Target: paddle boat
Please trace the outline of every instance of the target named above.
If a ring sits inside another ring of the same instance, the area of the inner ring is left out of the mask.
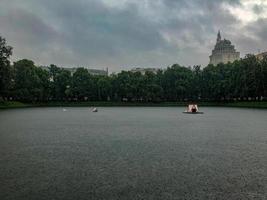
[[[203,112],[200,112],[198,108],[197,104],[189,104],[186,109],[183,113],[188,114],[203,114]]]
[[[98,110],[95,106],[92,110],[92,112],[98,112]]]

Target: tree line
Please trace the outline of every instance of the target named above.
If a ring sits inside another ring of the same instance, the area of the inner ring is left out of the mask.
[[[8,46],[5,39],[0,36],[0,97],[2,100],[16,100],[26,102],[68,101],[129,101],[133,102],[196,101],[249,100],[262,100],[267,98],[267,57],[260,60],[253,55],[248,55],[244,58],[229,64],[209,65],[202,69],[199,65],[191,67],[186,67],[175,64],[163,70],[158,70],[157,73],[149,72],[142,74],[140,72],[122,71],[119,73],[108,76],[92,75],[84,68],[78,68],[73,74],[69,71],[52,64],[46,70],[35,65],[33,61],[26,59],[19,60],[11,64],[9,59],[12,54],[12,47]]]

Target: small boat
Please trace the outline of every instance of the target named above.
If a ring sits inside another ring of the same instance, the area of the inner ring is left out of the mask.
[[[186,107],[188,108],[182,113],[189,114],[203,114],[203,112],[200,112],[198,108],[197,104],[190,104]]]
[[[67,109],[63,108],[63,112],[67,111]]]
[[[93,108],[92,111],[93,112],[98,112],[98,109],[97,108]]]

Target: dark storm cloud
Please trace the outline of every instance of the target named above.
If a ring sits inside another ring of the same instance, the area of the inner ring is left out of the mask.
[[[34,14],[24,10],[19,10],[13,9],[15,10],[10,10],[10,11],[7,15],[3,16],[0,18],[1,28],[2,28],[9,33],[7,34],[15,37],[18,36],[18,39],[26,41],[31,44],[41,43],[45,45],[48,42],[53,38],[57,36],[58,34],[52,27],[47,24],[38,16]]]
[[[9,38],[9,33],[13,34],[12,40],[16,40],[21,45],[34,47],[38,46],[40,50],[47,52],[52,57],[50,62],[56,61],[58,63],[68,64],[71,56],[72,61],[69,65],[87,65],[94,64],[109,65],[102,60],[114,58],[114,60],[124,59],[119,57],[125,54],[134,54],[137,52],[144,52],[164,47],[165,43],[154,24],[148,22],[140,16],[136,14],[138,12],[135,4],[130,4],[124,9],[114,9],[109,8],[99,1],[47,1],[45,2],[32,2],[31,6],[36,8],[35,14],[29,13],[22,8],[10,9],[11,12],[4,16],[1,22],[8,30],[7,38]],[[46,10],[42,17],[45,18],[46,24],[38,15],[39,8]],[[57,53],[62,58],[64,51],[66,51],[66,58],[61,61],[57,60]],[[51,24],[55,27],[55,30],[47,24]],[[20,38],[24,39],[21,42]],[[32,54],[37,52],[35,50]]]
[[[119,10],[108,9],[98,3],[96,4],[91,4],[89,9],[72,6],[72,12],[76,13],[72,17],[68,17],[68,13],[62,13],[62,19],[68,19],[62,28],[66,34],[67,38],[71,44],[75,51],[83,50],[86,53],[90,53],[91,55],[98,56],[100,51],[107,55],[114,55],[122,53],[126,51],[132,52],[137,50],[144,51],[148,51],[159,47],[164,46],[164,42],[159,33],[155,31],[156,27],[152,24],[145,21],[137,15],[137,9],[135,5],[131,5],[123,10]]]
[[[164,67],[173,63],[180,63],[186,65],[200,64],[207,65],[208,57],[214,44],[218,29],[222,29],[226,36],[233,38],[236,42],[247,41],[245,35],[237,37],[238,33],[233,34],[237,29],[237,25],[241,23],[234,15],[224,8],[224,4],[235,6],[241,6],[240,1],[236,0],[167,0],[148,1],[82,0],[73,1],[69,0],[48,0],[44,1],[38,0],[30,0],[22,2],[18,0],[10,1],[4,0],[0,9],[0,32],[14,48],[14,59],[25,58],[33,59],[38,64],[45,64],[54,63],[59,65],[72,66],[108,66],[113,70],[122,69],[123,66],[153,66]],[[252,32],[259,37],[264,37],[266,32],[255,24],[257,31]],[[241,45],[244,49],[247,45]],[[251,29],[248,25],[246,30]]]

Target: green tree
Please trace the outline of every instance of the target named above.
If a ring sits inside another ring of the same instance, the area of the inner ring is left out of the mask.
[[[218,74],[218,70],[217,66],[211,65],[209,65],[203,69],[202,84],[202,96],[207,100],[218,100],[218,97],[220,100],[220,95],[219,97],[220,91],[220,82],[219,84],[220,77],[221,79],[219,72]]]
[[[261,71],[260,66],[258,61],[254,55],[245,55],[247,56],[243,59],[241,59],[240,63],[242,68],[241,72],[242,76],[243,93],[242,97],[243,96],[246,98],[250,97],[254,98],[260,95],[261,87],[260,81],[261,79]]]
[[[191,98],[192,94],[191,87],[191,83],[193,78],[193,74],[191,70],[189,68],[183,67],[177,64],[175,64],[170,67],[169,66],[165,72],[164,71],[164,76],[162,82],[162,84],[167,100],[171,101],[175,101],[179,100],[181,101],[185,99],[186,98]]]
[[[47,101],[49,98],[50,91],[49,72],[39,67],[35,67],[35,72],[38,77],[35,87],[37,88],[36,98],[37,97],[39,101]]]
[[[105,76],[101,76],[101,78],[100,76],[97,82],[98,92],[98,99],[101,100],[109,100],[112,95],[112,90],[111,79],[109,77]]]
[[[114,82],[114,86],[116,93],[122,101],[124,99],[132,100],[134,91],[133,87],[131,83],[131,77],[133,73],[132,72],[122,71],[117,75],[115,80]]]
[[[267,97],[267,56],[265,56],[260,62],[260,72],[261,76],[260,81],[261,79],[262,90],[261,97]]]
[[[67,98],[71,98],[72,94],[71,87],[71,72],[67,70],[60,68],[53,64],[52,63],[49,67],[49,73],[48,71],[49,77],[49,98],[55,100],[59,101],[62,100],[66,100]]]
[[[41,83],[41,81],[37,73],[37,71],[33,61],[25,59],[18,61],[14,63],[15,77],[15,94],[17,99],[24,101],[33,101],[37,100],[40,94],[40,89],[39,87]]]
[[[78,68],[74,74],[73,73],[72,84],[73,95],[80,100],[90,99],[93,95],[93,91],[92,84],[93,86],[92,78],[87,69],[82,68]]]
[[[57,73],[54,79],[55,95],[55,99],[60,101],[65,100],[69,97],[70,93],[69,94],[69,89],[71,86],[71,75],[70,71],[69,71],[62,69],[61,69],[59,73]]]
[[[12,75],[12,71],[10,66],[10,62],[9,59],[12,54],[12,47],[7,45],[6,42],[6,40],[0,36],[0,101],[8,95],[10,88]]]

